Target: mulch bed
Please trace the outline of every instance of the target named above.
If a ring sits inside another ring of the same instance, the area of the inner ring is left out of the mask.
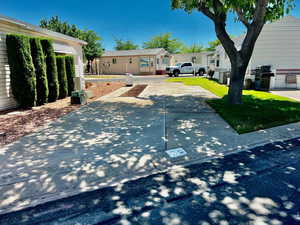
[[[147,86],[148,85],[137,85],[135,86],[128,91],[121,95],[120,97],[137,97],[141,94],[139,93],[142,93]]]
[[[0,146],[2,146],[15,141],[21,137],[30,133],[34,132],[37,128],[57,119],[81,107],[81,105],[70,105],[70,97],[62,99],[52,103],[37,107],[27,110],[19,109],[9,110],[0,112]],[[106,83],[99,82],[95,83],[87,82],[86,87],[88,90],[92,91],[94,95],[93,98],[89,99],[88,102],[92,102],[96,100],[100,97],[108,94],[124,86],[124,84],[116,82]]]

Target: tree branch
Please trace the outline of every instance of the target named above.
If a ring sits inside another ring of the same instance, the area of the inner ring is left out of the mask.
[[[261,32],[265,22],[266,8],[267,5],[269,0],[256,0],[256,11],[255,9],[253,20],[249,27],[248,27],[246,36],[243,42],[241,50],[241,53],[245,59],[250,58],[252,54],[255,44],[256,40],[257,40],[259,35]]]
[[[243,14],[242,10],[238,8],[237,7],[236,12],[240,21],[248,28],[249,28],[250,24],[249,22]]]

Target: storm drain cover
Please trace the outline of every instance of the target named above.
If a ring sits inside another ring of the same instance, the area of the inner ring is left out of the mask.
[[[185,156],[187,153],[183,148],[178,148],[174,149],[171,149],[166,151],[166,153],[170,156],[168,157],[175,158]]]

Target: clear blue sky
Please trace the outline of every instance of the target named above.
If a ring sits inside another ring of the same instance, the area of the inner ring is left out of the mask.
[[[103,46],[108,50],[113,49],[115,38],[120,38],[124,40],[132,40],[141,46],[144,41],[148,40],[154,35],[166,32],[171,32],[173,36],[183,41],[187,44],[191,44],[196,43],[206,45],[208,41],[216,39],[213,25],[208,18],[197,12],[192,13],[190,15],[181,10],[172,11],[170,5],[170,0],[112,0],[108,1],[104,0],[91,1],[73,0],[53,0],[49,1],[33,0],[19,1],[21,0],[3,0],[0,6],[0,14],[8,16],[38,25],[41,18],[50,18],[51,16],[58,15],[63,20],[76,25],[83,29],[91,29],[97,32],[103,39]],[[244,28],[239,23],[235,23],[231,17],[228,23],[228,29],[229,33],[236,36],[242,33]],[[296,8],[291,14],[300,18],[300,0],[296,0]]]

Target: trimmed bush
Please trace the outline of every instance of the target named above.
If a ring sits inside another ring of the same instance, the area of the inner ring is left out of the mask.
[[[47,39],[42,39],[41,42],[44,54],[46,58],[46,62],[48,85],[49,94],[48,97],[48,102],[53,102],[57,100],[59,96],[59,88],[58,75],[57,71],[56,58],[52,44],[52,41]]]
[[[46,69],[46,65],[45,58],[42,47],[41,42],[39,38],[30,38],[31,54],[33,61],[33,62],[35,69],[36,82],[37,100],[37,105],[42,105],[48,102],[48,97],[49,93],[48,88],[48,83]]]
[[[63,56],[58,56],[56,57],[57,67],[58,74],[59,86],[59,99],[62,99],[67,97],[68,95],[68,82],[67,78],[66,69],[65,57]]]
[[[70,97],[73,90],[74,92],[74,82],[75,72],[75,68],[74,57],[72,56],[66,56],[65,59],[66,65],[66,69],[68,84],[68,94]]]
[[[8,57],[8,61],[10,68],[10,75],[12,92],[14,96],[20,107],[24,108],[28,108],[32,107],[36,105],[36,84],[35,71],[31,55],[30,44],[29,37],[21,35],[10,34],[6,36],[7,53]]]

